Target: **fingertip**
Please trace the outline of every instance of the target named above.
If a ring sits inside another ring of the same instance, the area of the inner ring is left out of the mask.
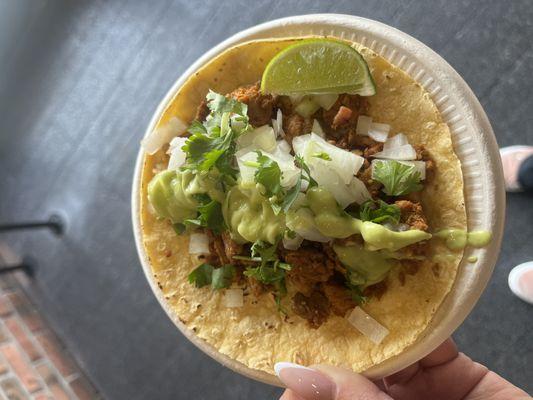
[[[428,368],[444,364],[453,360],[459,355],[458,350],[456,345],[452,339],[450,337],[435,349],[435,350],[419,361],[420,366],[424,368]]]
[[[336,390],[335,400],[357,400],[361,399],[370,400],[390,400],[391,398],[385,393],[374,383],[365,377],[350,370],[345,369],[328,365],[313,365],[312,368],[321,372],[335,382]]]
[[[279,400],[305,400],[305,399],[297,395],[296,393],[289,389],[286,389],[282,395]]]
[[[407,382],[413,378],[420,370],[420,366],[418,362],[415,363],[396,373],[385,378],[384,379],[385,387],[388,388],[395,384],[403,384]]]

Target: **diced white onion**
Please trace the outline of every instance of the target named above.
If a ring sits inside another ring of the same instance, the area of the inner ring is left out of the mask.
[[[372,118],[368,116],[360,115],[358,119],[356,130],[356,134],[363,136],[369,136],[374,140],[380,142],[386,142],[388,134],[390,130],[390,125],[381,123],[372,122]]]
[[[314,95],[312,96],[313,100],[323,108],[326,110],[328,110],[334,105],[338,98],[338,94],[322,94],[318,95]]]
[[[151,155],[156,153],[163,145],[169,143],[173,137],[179,136],[186,132],[188,126],[183,121],[176,117],[172,117],[167,123],[151,132],[141,141],[141,145],[147,153]]]
[[[401,163],[406,165],[413,166],[420,174],[420,178],[421,180],[425,180],[426,176],[426,166],[424,161],[398,161]],[[378,159],[374,159],[371,164],[372,172],[372,177],[374,180],[374,172],[376,164],[380,162],[387,162],[390,160]]]
[[[202,233],[191,233],[189,240],[189,254],[210,254],[209,245],[209,239],[207,235]]]
[[[360,115],[358,118],[356,129],[356,134],[363,136],[367,136],[371,126],[372,122],[372,118],[368,116]]]
[[[383,147],[383,150],[387,150],[399,147],[405,145],[409,144],[407,139],[405,135],[401,133],[399,133],[394,136],[388,138]]]
[[[296,234],[294,238],[284,237],[282,242],[285,249],[292,250],[297,250],[303,242],[304,238],[297,234]]]
[[[278,140],[277,143],[278,149],[282,152],[286,153],[290,153],[291,149],[291,147],[287,141],[283,139],[282,140]]]
[[[280,136],[285,139],[285,134],[283,130],[283,118],[281,109],[277,109],[276,119],[272,119],[272,127],[273,127],[276,138]]]
[[[295,112],[305,118],[308,118],[316,112],[320,107],[320,105],[316,103],[313,99],[309,98],[305,98],[294,108]]]
[[[319,122],[315,119],[314,118],[312,128],[312,132],[321,137],[321,138],[325,138],[325,134]]]
[[[225,307],[231,308],[235,308],[242,307],[244,303],[243,289],[237,288],[229,288],[225,290],[223,301]]]
[[[389,133],[371,130],[368,132],[368,136],[377,142],[385,142],[387,139],[388,134]]]
[[[357,204],[361,204],[368,200],[372,198],[366,186],[362,181],[355,177],[354,176],[352,180],[348,186],[348,190],[350,193],[350,199]]]
[[[263,152],[264,155],[276,161],[282,173],[281,186],[286,188],[294,186],[298,179],[301,170],[295,166],[293,156],[277,147],[273,153]],[[257,168],[246,164],[250,162],[252,163],[257,161],[258,154],[254,151],[249,152],[244,154],[237,154],[237,162],[241,176],[241,181],[244,183],[253,183],[255,174]]]
[[[390,125],[386,124],[378,123],[372,123],[368,132],[368,136],[372,138],[374,140],[380,142],[385,142],[387,139],[390,129]]]
[[[389,159],[402,161],[415,160],[417,157],[415,149],[411,145],[407,144],[408,145],[403,145],[398,147],[390,148],[374,154],[373,157],[376,158]]]
[[[389,333],[389,330],[382,325],[374,319],[359,307],[355,307],[347,318],[348,322],[352,325],[365,336],[375,344],[380,344],[383,340]]]
[[[238,137],[237,140],[237,144],[239,149],[248,148],[256,149],[265,151],[269,152],[274,150],[277,144],[276,141],[276,136],[273,128],[267,125],[262,126],[257,128]]]
[[[349,184],[354,174],[356,174],[364,163],[364,159],[356,154],[349,152],[329,143],[319,136],[313,133],[305,135],[298,136],[293,139],[293,146],[295,153],[302,156],[311,169],[328,169],[336,172],[344,184]],[[324,160],[313,155],[324,152],[328,154],[331,160]]]
[[[167,169],[172,170],[176,170],[184,164],[186,160],[186,153],[181,149],[187,140],[187,138],[181,137],[176,137],[171,140],[169,147],[168,154],[170,154],[169,162]]]

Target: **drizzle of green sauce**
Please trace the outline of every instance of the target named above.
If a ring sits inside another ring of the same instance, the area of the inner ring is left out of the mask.
[[[492,237],[491,232],[485,231],[476,231],[468,232],[461,229],[450,228],[448,229],[444,229],[434,234],[435,237],[445,240],[446,245],[449,249],[454,250],[464,249],[466,246],[470,246],[478,248],[486,246],[490,241]]]
[[[431,238],[431,234],[423,231],[414,229],[406,231],[398,232],[388,229],[382,225],[371,222],[358,219],[341,212],[332,194],[320,187],[316,187],[308,190],[306,199],[310,209],[314,215],[314,222],[316,227],[323,235],[334,238],[345,238],[355,234],[361,234],[365,243],[366,249],[373,251],[384,249],[391,251],[395,251],[412,244]]]
[[[376,251],[369,251],[359,244],[355,244],[350,246],[346,246],[334,245],[333,248],[339,259],[347,268],[349,281],[353,285],[365,287],[375,284],[385,279],[391,268],[392,264],[382,252]]]
[[[471,256],[467,258],[467,261],[471,263],[473,263],[477,262],[478,258],[477,256]]]

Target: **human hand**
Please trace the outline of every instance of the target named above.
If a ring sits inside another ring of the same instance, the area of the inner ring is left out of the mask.
[[[508,400],[531,399],[526,393],[482,365],[473,361],[463,353],[459,353],[453,341],[449,338],[434,351],[418,362],[397,373],[377,382],[373,382],[362,376],[351,371],[329,366],[319,365],[308,368],[289,363],[276,363],[276,371],[280,379],[288,388],[279,400],[415,400],[419,399],[446,400],[490,400],[503,399]]]

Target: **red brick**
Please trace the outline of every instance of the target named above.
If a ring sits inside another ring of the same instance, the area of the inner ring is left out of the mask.
[[[5,317],[9,315],[13,312],[13,308],[7,296],[8,295],[3,294],[5,295],[0,296],[0,317]]]
[[[41,364],[36,367],[37,370],[45,382],[45,383],[50,391],[54,400],[68,400],[70,398],[61,382],[59,377],[52,370],[48,364]]]
[[[62,376],[67,377],[77,372],[76,366],[66,351],[51,332],[44,332],[36,336],[37,339],[52,362]]]
[[[28,398],[25,392],[19,383],[13,378],[3,380],[0,384],[2,393],[10,400],[24,400]]]
[[[85,377],[80,376],[71,382],[70,386],[73,392],[75,393],[79,400],[91,400],[97,397],[96,391]]]
[[[40,383],[31,366],[26,360],[23,352],[17,349],[15,345],[11,344],[4,344],[0,349],[5,358],[11,366],[13,370],[18,377],[25,388],[30,392],[34,392],[40,389],[41,387]]]
[[[41,354],[40,353],[31,341],[21,325],[15,317],[9,317],[4,321],[6,326],[29,357],[31,361],[35,361],[41,358]]]
[[[19,315],[23,320],[26,325],[32,332],[36,332],[40,330],[45,326],[41,318],[33,306],[24,294],[19,290],[8,294],[8,296],[12,304],[15,308]]]

